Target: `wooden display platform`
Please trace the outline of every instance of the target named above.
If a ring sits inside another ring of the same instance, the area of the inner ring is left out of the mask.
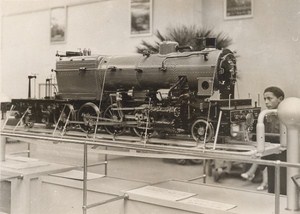
[[[39,203],[39,192],[40,184],[39,177],[43,175],[67,171],[74,168],[73,166],[58,164],[50,163],[31,158],[12,156],[6,156],[6,160],[0,162],[1,187],[0,196],[0,212],[3,212],[13,214],[26,214],[37,213],[36,209]]]
[[[218,186],[174,180],[165,181],[155,184],[149,184],[139,181],[125,180],[121,178],[111,177],[103,177],[93,179],[88,182],[88,199],[89,203],[94,203],[112,199],[121,195],[127,194],[128,198],[104,204],[89,210],[88,213],[100,213],[149,214],[155,213],[174,214],[202,213],[211,214],[255,214],[259,213],[270,214],[274,214],[275,204],[274,194],[263,193],[256,191],[248,191]],[[54,176],[50,175],[41,177],[42,187],[42,206],[45,211],[44,214],[53,213],[61,214],[69,212],[76,214],[82,213],[81,207],[82,197],[82,182],[76,179]],[[291,212],[285,209],[286,205],[286,196],[280,196],[280,214],[290,214]],[[300,212],[292,212],[295,214],[299,214]],[[73,197],[66,197],[68,195]]]

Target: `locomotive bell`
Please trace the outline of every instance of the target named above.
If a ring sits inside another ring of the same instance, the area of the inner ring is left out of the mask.
[[[160,43],[159,50],[159,54],[163,55],[171,53],[177,52],[177,49],[179,44],[177,42],[171,41],[162,41],[164,42]]]

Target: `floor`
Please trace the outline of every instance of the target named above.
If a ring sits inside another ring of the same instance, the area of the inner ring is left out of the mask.
[[[109,156],[108,165],[108,175],[110,176],[134,180],[145,181],[151,183],[155,183],[171,179],[184,180],[190,180],[203,175],[203,164],[197,164],[188,162],[184,165],[178,164],[176,160],[155,158],[121,157],[123,156]],[[78,148],[57,144],[46,144],[44,145],[30,144],[31,157],[46,161],[57,163],[68,164],[77,166],[82,164],[83,159],[82,154]],[[223,177],[217,182],[215,182],[212,176],[207,176],[206,183],[211,184],[220,185],[234,188],[250,190],[256,190],[260,183],[254,183],[250,181],[244,180],[240,177],[239,170],[237,171]],[[8,142],[6,145],[6,155],[13,154],[27,150],[29,144],[22,142],[13,140]],[[100,154],[91,154],[89,157],[89,163],[98,162],[104,160],[104,156]],[[104,173],[104,166],[97,166],[95,167],[90,167],[88,172],[100,173],[100,174]],[[192,182],[203,182],[203,179],[196,179]],[[17,154],[20,155],[26,156],[26,154]]]

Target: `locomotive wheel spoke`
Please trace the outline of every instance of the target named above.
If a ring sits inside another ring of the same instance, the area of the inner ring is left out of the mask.
[[[104,113],[104,118],[110,119],[113,123],[118,122],[120,122],[121,119],[117,111],[112,110],[112,108],[115,108],[116,106],[117,105],[113,104],[109,106],[108,107]],[[127,128],[120,123],[120,125],[106,125],[105,128],[106,132],[112,135],[120,135],[124,133],[126,129]]]
[[[86,133],[91,133],[95,131],[97,120],[96,118],[98,118],[100,113],[99,108],[93,103],[86,103],[79,109],[78,113],[78,117],[79,121],[83,121],[84,123],[80,125],[81,130]],[[97,129],[99,128],[101,127],[97,127]]]

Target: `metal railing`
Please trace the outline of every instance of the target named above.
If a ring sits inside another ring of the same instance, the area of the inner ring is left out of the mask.
[[[273,161],[257,159],[253,159],[242,157],[226,156],[220,157],[220,154],[213,155],[215,150],[208,152],[210,150],[207,149],[203,152],[198,152],[191,150],[185,151],[185,148],[163,149],[157,149],[161,147],[149,147],[145,146],[139,147],[133,147],[133,145],[128,146],[115,144],[115,142],[111,142],[100,140],[96,140],[92,138],[88,138],[84,139],[80,138],[69,138],[66,136],[62,138],[61,137],[57,138],[53,137],[38,136],[35,134],[26,134],[14,132],[6,132],[2,130],[1,135],[12,138],[15,137],[19,139],[22,138],[26,138],[47,141],[52,143],[56,141],[56,142],[60,142],[76,144],[82,144],[83,146],[83,203],[82,207],[83,211],[83,214],[86,214],[88,209],[118,200],[128,199],[127,195],[116,196],[116,197],[108,200],[92,204],[88,204],[87,198],[88,186],[88,178],[87,180],[88,167],[98,165],[100,163],[88,165],[88,146],[104,146],[102,151],[105,155],[105,161],[101,164],[105,164],[105,175],[107,175],[107,154],[111,151],[108,149],[115,146],[118,147],[135,149],[141,152],[146,152],[144,157],[147,157],[147,153],[151,152],[160,154],[163,159],[166,154],[173,155],[173,158],[178,158],[181,154],[183,159],[187,157],[192,158],[217,159],[230,161],[234,161],[248,163],[255,163],[260,165],[275,166],[275,213],[278,214],[280,213],[280,167],[293,167],[300,168],[300,164],[290,163],[278,161]],[[200,176],[200,178],[205,178],[205,176]],[[168,156],[168,158],[172,158],[172,156]]]

